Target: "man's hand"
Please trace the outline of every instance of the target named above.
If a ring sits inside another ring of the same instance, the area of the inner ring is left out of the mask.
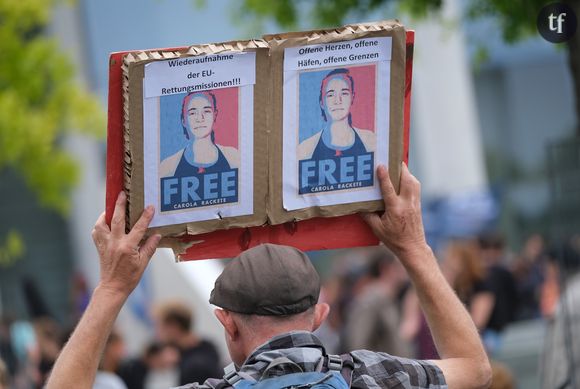
[[[376,170],[385,204],[385,212],[380,216],[371,212],[362,216],[379,239],[396,254],[406,268],[413,283],[422,308],[442,360],[433,361],[442,371],[450,389],[461,388],[487,388],[491,381],[491,368],[473,321],[443,276],[435,258],[425,239],[421,215],[420,196],[420,185],[417,179],[411,175],[406,165],[402,166],[400,193],[398,196],[392,185],[386,168],[381,166]]]
[[[125,301],[140,279],[160,240],[161,235],[154,235],[148,238],[144,244],[139,247],[154,213],[153,207],[147,207],[130,232],[125,235],[125,221],[126,195],[121,191],[117,200],[110,229],[106,223],[104,212],[98,219],[92,232],[92,236],[100,257],[100,281],[92,296],[89,304],[76,328],[56,361],[45,389],[58,389],[65,388],[88,389],[93,387],[97,367],[113,325]]]
[[[106,224],[104,212],[98,219],[92,232],[92,236],[100,258],[100,278],[99,287],[117,293],[121,293],[128,296],[136,286],[156,249],[161,237],[157,234],[149,237],[142,246],[139,246],[154,215],[154,206],[147,207],[130,232],[126,235],[125,228],[126,195],[121,191],[117,200],[110,227]]]
[[[376,171],[385,205],[385,212],[380,216],[375,213],[364,214],[363,218],[371,228],[376,236],[401,259],[405,257],[412,251],[425,248],[426,244],[421,214],[420,193],[420,183],[409,171],[407,167],[403,162],[400,184],[400,194],[397,195],[389,177],[387,167],[380,165]]]

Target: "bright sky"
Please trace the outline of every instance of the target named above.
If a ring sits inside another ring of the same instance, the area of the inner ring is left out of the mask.
[[[195,0],[102,0],[96,1],[82,0],[82,17],[85,21],[88,45],[86,49],[92,66],[90,70],[91,77],[95,77],[97,89],[101,96],[106,96],[107,84],[108,57],[110,52],[127,50],[172,47],[239,39],[249,34],[242,27],[232,23],[231,0],[216,0],[206,1],[207,5],[197,9]]]

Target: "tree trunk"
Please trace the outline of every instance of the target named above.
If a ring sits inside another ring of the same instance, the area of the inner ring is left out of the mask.
[[[576,135],[580,137],[580,32],[578,29],[568,42],[569,64],[573,81],[573,85],[575,97],[576,117]],[[568,0],[566,3],[571,6],[578,20],[580,17],[580,0]]]

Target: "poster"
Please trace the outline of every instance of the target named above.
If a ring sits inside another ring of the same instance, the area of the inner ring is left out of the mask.
[[[159,226],[247,215],[253,214],[253,86],[255,82],[255,53],[228,53],[157,61],[145,65],[145,77],[143,81],[144,155],[144,204],[154,204],[157,211],[150,226]]]
[[[378,37],[298,47],[286,48],[284,54],[283,115],[283,205],[286,210],[293,210],[316,206],[325,206],[381,199],[375,173],[377,164],[388,164],[389,112],[391,37]]]

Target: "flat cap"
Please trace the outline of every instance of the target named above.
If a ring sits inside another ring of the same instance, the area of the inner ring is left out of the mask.
[[[291,247],[271,244],[264,244],[245,251],[231,261],[225,268],[216,281],[210,297],[210,303],[230,311],[245,314],[270,315],[289,315],[303,312],[317,303],[320,290],[320,278],[306,254],[297,249]]]

